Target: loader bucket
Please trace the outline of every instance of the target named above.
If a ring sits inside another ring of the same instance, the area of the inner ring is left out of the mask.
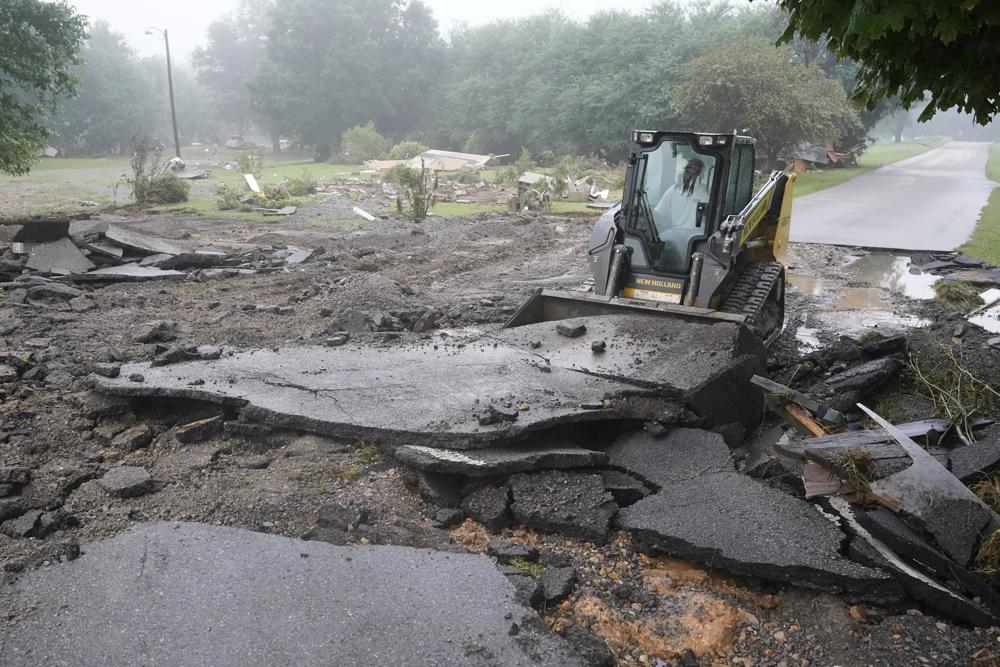
[[[588,292],[576,292],[538,289],[505,324],[503,328],[514,328],[531,324],[581,317],[630,314],[661,316],[691,320],[727,322],[744,324],[745,316],[706,309],[632,299],[598,296]]]

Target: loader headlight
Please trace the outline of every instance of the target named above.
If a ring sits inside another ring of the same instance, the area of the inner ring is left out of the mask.
[[[699,144],[702,146],[711,146],[714,142],[714,138],[711,136],[699,136]]]
[[[636,139],[637,143],[644,144],[652,144],[655,139],[655,134],[652,132],[637,132],[636,135],[637,135]]]

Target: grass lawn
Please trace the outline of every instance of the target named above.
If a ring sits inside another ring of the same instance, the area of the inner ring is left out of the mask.
[[[888,143],[881,143],[871,146],[859,159],[859,166],[847,168],[809,171],[799,175],[796,183],[795,196],[799,197],[829,188],[844,182],[860,174],[918,155],[938,146],[940,143],[922,142],[905,142],[900,144]]]
[[[996,188],[992,192],[987,204],[982,211],[976,228],[972,238],[965,244],[959,248],[961,252],[969,256],[982,259],[994,265],[1000,265],[1000,188]],[[987,167],[987,176],[994,181],[1000,182],[1000,145],[994,144],[990,146]]]

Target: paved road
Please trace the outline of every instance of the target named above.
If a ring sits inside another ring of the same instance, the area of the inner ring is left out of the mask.
[[[797,242],[913,250],[953,250],[971,237],[981,210],[996,184],[985,177],[985,172],[989,143],[952,142],[923,154],[856,177],[838,186],[797,199],[794,204],[791,240]]]
[[[520,665],[533,667],[581,664],[562,639],[545,631],[534,611],[514,602],[514,588],[486,557],[385,546],[341,547],[228,528],[190,524],[142,523],[119,537],[86,546],[80,559],[27,573],[0,590],[18,612],[0,631],[0,665],[241,665]]]

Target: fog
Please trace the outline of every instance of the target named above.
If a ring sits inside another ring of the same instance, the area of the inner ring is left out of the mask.
[[[91,22],[99,18],[108,21],[115,30],[125,35],[131,45],[142,56],[162,54],[162,43],[158,36],[148,36],[143,33],[148,25],[169,29],[172,49],[178,61],[183,63],[194,48],[204,43],[205,30],[212,21],[237,7],[237,0],[173,0],[169,3],[158,0],[70,0],[70,4],[91,18]],[[575,19],[585,19],[597,11],[611,9],[639,11],[652,4],[655,0],[620,0],[613,4],[602,0],[510,0],[492,3],[457,0],[424,0],[437,18],[442,34],[446,36],[452,29],[462,24],[477,25],[498,19],[519,17],[540,13],[547,8],[557,9]]]

